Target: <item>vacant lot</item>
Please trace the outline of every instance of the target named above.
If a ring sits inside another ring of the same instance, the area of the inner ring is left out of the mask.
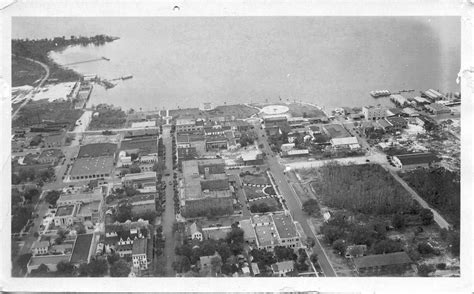
[[[258,113],[259,111],[254,108],[246,106],[247,105],[238,104],[236,105],[229,105],[217,106],[214,110],[208,111],[207,110],[206,114],[211,117],[214,116],[233,116],[237,119],[247,118],[253,115]]]
[[[37,101],[31,101],[21,109],[17,117],[13,122],[13,127],[26,127],[47,121],[59,123],[66,123],[71,126],[81,117],[83,110],[78,109],[74,109],[71,102],[49,102],[46,100],[41,100]]]
[[[244,175],[241,177],[242,181],[242,183],[246,184],[259,185],[266,185],[270,184],[270,182],[267,176],[263,174],[258,175],[258,174],[253,175],[249,174],[251,175]]]
[[[12,57],[12,87],[15,87],[25,85],[29,85],[33,86],[35,82],[41,79],[45,73],[44,69],[40,65],[22,58]]]

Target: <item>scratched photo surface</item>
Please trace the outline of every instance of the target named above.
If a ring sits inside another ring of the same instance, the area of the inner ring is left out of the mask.
[[[130,277],[297,277],[306,278],[343,277],[460,277],[460,213],[461,87],[457,78],[461,63],[461,18],[457,16],[342,16],[276,17],[12,17],[11,27],[11,276],[31,278]]]

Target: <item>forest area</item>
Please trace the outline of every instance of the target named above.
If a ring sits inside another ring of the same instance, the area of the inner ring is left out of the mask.
[[[378,215],[383,215],[397,213],[408,213],[416,205],[403,187],[393,179],[391,175],[380,166],[371,164],[361,165],[343,166],[335,163],[331,163],[318,169],[317,174],[312,185],[317,194],[322,196],[324,204],[334,208],[345,209],[359,213]]]
[[[433,168],[429,170],[419,169],[402,173],[401,176],[416,192],[434,208],[436,209],[454,225],[454,227],[458,229],[460,224],[460,173],[450,171],[443,168]]]

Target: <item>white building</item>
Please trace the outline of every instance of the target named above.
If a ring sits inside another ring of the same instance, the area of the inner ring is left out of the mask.
[[[377,106],[365,106],[362,108],[362,112],[367,120],[376,120],[385,118],[387,116],[386,109],[385,107],[379,105]]]

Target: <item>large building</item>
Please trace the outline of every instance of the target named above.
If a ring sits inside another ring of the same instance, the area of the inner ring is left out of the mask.
[[[177,119],[176,122],[176,129],[177,133],[187,133],[198,132],[202,132],[203,128],[203,124],[202,124],[198,122],[194,119],[188,119],[182,118],[184,119]]]
[[[447,114],[451,113],[451,109],[448,107],[442,104],[438,103],[432,103],[430,104],[425,106],[428,111],[436,115],[441,114]]]
[[[88,193],[76,193],[68,194],[70,193],[60,195],[60,196],[56,202],[57,206],[72,205],[80,203],[89,203],[99,201],[100,203],[103,199],[103,195],[101,189],[97,189],[92,192]]]
[[[395,165],[403,170],[408,170],[418,168],[427,168],[440,161],[438,157],[432,153],[408,153],[410,154],[405,154],[393,156],[393,161]]]
[[[135,189],[138,189],[143,187],[152,186],[156,186],[156,172],[142,172],[144,173],[139,173],[127,174],[123,177],[122,178],[122,182],[123,186],[127,187],[131,187]]]
[[[27,272],[30,274],[32,270],[36,270],[37,269],[43,264],[47,267],[50,272],[54,272],[57,271],[57,264],[61,262],[69,262],[71,258],[71,257],[70,253],[69,255],[55,255],[35,256],[31,257],[27,265]]]
[[[70,262],[77,265],[89,263],[91,256],[94,251],[95,250],[92,250],[94,235],[92,234],[81,234],[77,236],[74,246]]]
[[[149,254],[151,247],[150,249],[149,239],[143,238],[139,239],[138,239],[133,242],[132,253],[132,257],[133,267],[136,269],[144,270],[148,269],[148,265],[152,262],[151,261],[152,256]]]
[[[362,109],[362,113],[363,113],[366,120],[376,120],[385,118],[387,116],[386,109],[385,107],[379,105],[377,106],[364,106]]]
[[[256,238],[256,244],[259,249],[265,249],[268,251],[273,251],[276,246],[281,246],[294,249],[302,248],[301,238],[296,229],[296,226],[290,214],[284,213],[279,213],[277,214],[259,215],[255,215],[251,218],[253,229],[254,227]]]
[[[214,210],[216,213],[229,214],[233,212],[233,206],[232,193],[230,190],[229,178],[225,173],[224,160],[220,159],[210,159],[206,160],[197,160],[185,161],[182,163],[183,177],[183,184],[181,190],[181,204],[183,207],[183,214],[188,217],[192,217],[205,215]]]
[[[70,172],[70,180],[79,180],[102,179],[108,178],[112,175],[115,157],[115,153],[117,149],[117,145],[112,143],[95,143],[81,146],[77,157]]]
[[[404,271],[410,268],[410,267],[413,262],[408,255],[404,252],[394,252],[396,253],[391,253],[365,256],[356,258],[355,257],[354,262],[355,268],[358,273],[370,275],[371,274],[377,274],[383,271],[383,272],[387,273],[399,271]]]
[[[131,205],[132,205],[131,209],[132,215],[137,216],[142,216],[142,215],[147,213],[156,212],[155,193],[150,193],[146,194],[140,194],[133,196],[130,200]]]
[[[218,135],[212,136],[207,136],[205,142],[206,140],[206,151],[217,151],[223,149],[227,149],[228,147],[228,141],[226,137],[227,136]]]

